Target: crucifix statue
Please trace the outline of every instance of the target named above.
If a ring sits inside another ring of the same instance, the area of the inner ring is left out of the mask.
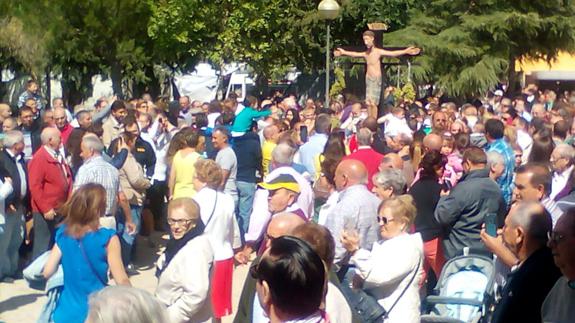
[[[367,66],[366,75],[366,101],[377,106],[379,105],[381,95],[382,85],[381,58],[384,57],[397,57],[405,55],[417,55],[420,53],[420,49],[415,47],[410,47],[400,50],[388,50],[376,47],[374,46],[375,34],[372,30],[368,30],[363,33],[363,41],[367,48],[364,52],[349,51],[338,47],[334,52],[335,57],[345,56],[357,58],[364,58]]]

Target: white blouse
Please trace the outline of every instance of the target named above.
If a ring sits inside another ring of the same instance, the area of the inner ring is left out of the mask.
[[[211,302],[209,298],[210,286],[210,273],[213,262],[213,253],[211,245],[207,236],[203,235],[190,240],[185,246],[181,248],[161,274],[155,294],[159,301],[167,307],[168,312],[171,322],[175,323],[186,322],[211,322],[212,317]],[[158,268],[163,268],[165,260],[165,254],[161,255],[158,261]]]
[[[371,251],[360,249],[351,257],[350,263],[356,265],[356,272],[365,280],[363,288],[376,298],[381,306],[388,311],[407,285],[407,290],[391,311],[388,318],[385,322],[420,323],[420,301],[419,288],[423,273],[423,242],[419,233],[411,234],[406,233],[391,239],[374,243]],[[417,268],[419,268],[412,283],[408,285]]]
[[[214,259],[217,261],[229,259],[233,257],[233,252],[232,245],[234,241],[234,236],[237,230],[234,230],[235,212],[235,206],[233,198],[229,195],[222,192],[217,192],[209,187],[203,187],[193,198],[200,207],[201,219],[206,226],[204,232],[210,240],[214,253]]]

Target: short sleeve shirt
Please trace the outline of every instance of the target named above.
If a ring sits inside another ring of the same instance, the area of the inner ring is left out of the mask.
[[[229,176],[227,180],[224,188],[224,192],[233,196],[237,196],[236,178],[237,174],[237,159],[235,153],[232,148],[229,146],[217,152],[216,163],[224,170],[229,171]]]

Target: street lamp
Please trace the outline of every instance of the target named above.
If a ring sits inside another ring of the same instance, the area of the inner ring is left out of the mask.
[[[328,21],[335,19],[339,13],[340,7],[336,0],[322,0],[318,6],[318,10],[320,18],[325,19],[327,27],[326,46],[326,64],[325,99],[325,108],[329,108],[329,95],[330,55],[330,22]]]

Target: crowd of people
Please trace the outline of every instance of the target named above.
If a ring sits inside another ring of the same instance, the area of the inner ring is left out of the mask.
[[[575,93],[543,91],[531,84],[514,96],[499,89],[469,103],[457,104],[437,95],[414,101],[395,101],[392,87],[385,90],[381,110],[368,100],[339,96],[326,107],[321,102],[278,93],[266,98],[247,97],[242,103],[235,94],[222,101],[201,102],[182,95],[175,101],[153,100],[150,95],[128,100],[101,98],[91,107],[67,108],[61,98],[44,103],[35,81],[29,81],[16,106],[0,104],[3,149],[0,154],[0,278],[7,283],[23,274],[30,280],[45,280],[49,299],[42,316],[52,322],[209,322],[234,314],[236,322],[351,322],[367,320],[350,290],[362,291],[387,313],[377,316],[377,322],[419,322],[425,297],[434,287],[446,262],[470,251],[492,257],[497,266],[496,298],[485,315],[492,322],[575,322],[575,122]],[[168,242],[156,265],[157,288],[154,296],[130,287],[137,239],[152,230],[170,233]],[[235,266],[250,265],[237,309],[232,308],[232,279]],[[120,286],[107,287],[110,277]],[[119,304],[126,304],[126,311],[118,311]]]

